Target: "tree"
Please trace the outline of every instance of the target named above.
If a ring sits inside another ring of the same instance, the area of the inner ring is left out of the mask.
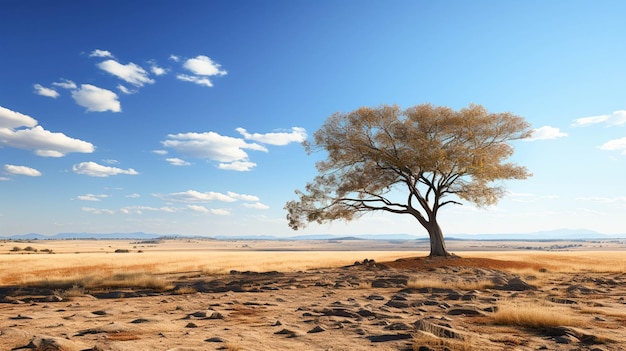
[[[316,167],[319,173],[312,182],[307,183],[304,191],[296,190],[298,199],[287,202],[285,206],[290,227],[295,230],[305,227],[310,222],[322,223],[337,220],[353,220],[368,212],[379,211],[411,215],[426,229],[430,238],[430,257],[451,255],[446,248],[442,231],[437,219],[440,209],[446,205],[459,204],[464,200],[482,207],[496,203],[506,192],[499,181],[510,179],[524,179],[531,175],[525,168],[505,161],[515,151],[508,142],[529,137],[531,133],[530,126],[523,118],[509,113],[490,113],[482,106],[472,104],[460,110],[423,104],[402,111],[398,106],[363,107],[349,113],[334,113],[314,135],[314,142],[304,142],[308,153],[325,150],[328,159],[317,162]]]

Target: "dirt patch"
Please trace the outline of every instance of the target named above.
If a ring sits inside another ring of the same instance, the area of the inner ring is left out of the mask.
[[[539,270],[544,267],[536,263],[493,259],[485,258],[471,258],[451,257],[447,258],[439,257],[434,258],[426,257],[413,257],[409,258],[404,258],[394,261],[378,263],[390,268],[419,271],[426,271],[433,268],[452,267],[461,267],[506,270],[521,270],[526,269]]]

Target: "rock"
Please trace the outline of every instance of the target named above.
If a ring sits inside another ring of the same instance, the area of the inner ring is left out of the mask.
[[[416,350],[419,351],[435,351],[435,350],[427,346],[421,346]]]
[[[494,287],[496,288],[494,289],[509,291],[518,291],[537,290],[537,288],[527,283],[520,278],[519,277],[515,277],[510,279],[509,279],[506,284]]]
[[[35,351],[70,351],[81,350],[85,349],[86,345],[68,340],[63,338],[48,336],[37,336],[26,346],[19,349],[32,349]]]
[[[205,342],[211,342],[220,343],[224,342],[224,340],[218,337],[213,337],[206,339]]]
[[[410,307],[409,306],[409,304],[407,302],[398,300],[390,300],[384,305],[391,307],[402,309]]]
[[[384,297],[380,295],[371,295],[366,298],[369,300],[385,300],[385,297]]]
[[[26,320],[33,319],[32,317],[24,316],[20,314],[19,314],[15,317],[11,317],[8,319],[13,320]]]
[[[378,335],[368,336],[367,339],[368,339],[372,342],[385,342],[401,340],[410,339],[413,337],[412,334],[384,334],[382,335]]]
[[[576,328],[572,327],[562,326],[557,327],[549,327],[545,329],[545,335],[556,337],[555,339],[561,337],[565,337],[569,336],[573,337],[577,340],[587,343],[603,343],[603,341],[595,335],[589,333],[581,329]],[[567,338],[565,339],[572,340],[571,338]]]
[[[385,330],[410,330],[411,328],[411,327],[404,323],[398,322],[394,323],[393,323],[384,327]]]
[[[325,309],[321,311],[322,314],[328,316],[336,316],[350,318],[355,318],[355,319],[360,317],[360,315],[346,309],[340,308],[334,308],[332,309]]]
[[[415,329],[434,334],[435,336],[463,340],[465,339],[465,335],[461,332],[453,329],[453,328],[433,323],[425,319],[415,321],[414,326],[417,328]]]
[[[103,310],[96,310],[98,311],[94,311],[90,313],[97,315],[102,316],[107,314],[107,312]]]
[[[367,318],[370,317],[375,317],[376,315],[375,313],[369,310],[368,310],[361,308],[357,313],[359,316]]]
[[[274,333],[275,334],[280,335],[284,335],[289,338],[292,338],[297,337],[297,333],[294,331],[287,329],[283,329],[279,331]]]
[[[451,315],[455,315],[476,316],[482,316],[486,315],[482,312],[472,307],[467,307],[463,308],[456,308],[450,309],[447,313],[447,314]]]
[[[136,319],[130,322],[130,323],[137,324],[149,322],[149,320],[144,318],[140,318]]]
[[[207,319],[224,319],[224,317],[221,313],[217,312],[213,312]]]
[[[316,333],[323,332],[326,330],[320,326],[317,326],[307,332],[308,333]]]
[[[206,312],[201,311],[197,311],[199,312],[196,312],[188,314],[187,315],[184,319],[191,319],[192,317],[195,318],[206,318],[207,316]]]
[[[372,288],[379,288],[400,287],[404,287],[407,285],[408,281],[408,276],[395,276],[397,277],[383,278],[379,278],[372,281]]]
[[[596,291],[598,290],[589,288],[583,285],[574,285],[570,286],[566,289],[567,293],[572,294],[583,294],[585,295],[594,293],[598,292]]]

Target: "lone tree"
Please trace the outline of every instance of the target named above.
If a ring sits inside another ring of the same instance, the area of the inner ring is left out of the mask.
[[[444,205],[461,204],[461,199],[473,203],[480,207],[496,203],[506,192],[499,181],[509,179],[524,179],[531,175],[525,168],[505,161],[514,151],[508,142],[529,137],[532,133],[526,120],[510,113],[490,113],[482,106],[473,104],[460,110],[423,104],[402,111],[398,106],[383,105],[375,108],[363,107],[349,113],[337,113],[331,116],[314,135],[314,142],[305,144],[308,153],[325,149],[328,158],[315,164],[319,174],[306,186],[305,191],[295,190],[299,200],[288,201],[285,206],[290,227],[295,230],[305,227],[310,222],[322,223],[341,219],[348,221],[358,218],[367,212],[380,211],[412,215],[428,232],[430,239],[430,257],[451,255],[447,250],[437,216]]]

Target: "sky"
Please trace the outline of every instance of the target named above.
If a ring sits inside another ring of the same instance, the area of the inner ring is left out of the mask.
[[[325,158],[324,153],[307,154],[301,143],[311,137],[331,114],[363,107],[396,104],[403,108],[425,103],[460,109],[474,102],[493,112],[510,112],[525,118],[536,132],[531,140],[513,142],[516,151],[510,161],[527,167],[533,177],[504,183],[509,193],[496,205],[481,209],[469,204],[442,208],[439,220],[445,234],[526,233],[564,228],[592,230],[608,234],[626,234],[626,85],[626,1],[421,1],[343,0],[289,1],[285,0],[91,1],[8,0],[0,2],[0,236],[33,233],[126,233],[137,232],[210,236],[331,234],[344,235],[402,233],[423,236],[426,232],[413,217],[373,212],[356,221],[313,225],[295,233],[287,226],[285,204],[316,175],[315,162]]]

